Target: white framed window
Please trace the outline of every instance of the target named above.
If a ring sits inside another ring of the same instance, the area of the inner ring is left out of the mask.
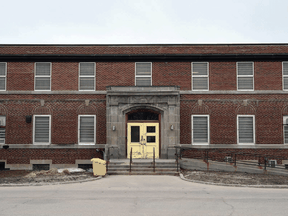
[[[79,90],[82,91],[95,91],[95,84],[96,70],[96,66],[95,62],[82,62],[80,63],[79,64]]]
[[[253,91],[254,89],[254,62],[237,62],[236,69],[237,67],[237,90],[240,91]]]
[[[135,65],[135,86],[152,86],[152,63],[146,62],[136,62]]]
[[[282,75],[283,79],[282,84],[283,82],[282,86],[283,84],[283,90],[288,90],[288,62],[282,62]]]
[[[237,143],[239,144],[246,145],[250,145],[255,144],[255,116],[253,115],[237,115]]]
[[[5,140],[6,128],[6,116],[0,116],[0,144],[5,144]]]
[[[78,144],[81,145],[94,145],[96,142],[96,115],[79,115],[78,118]]]
[[[192,90],[195,91],[208,91],[209,89],[209,63],[207,62],[192,62],[191,66],[192,72]]]
[[[209,115],[193,115],[191,116],[192,136],[192,145],[208,145],[210,142],[210,140]]]
[[[284,139],[284,144],[288,144],[288,116],[283,116],[283,133],[284,137],[283,135]]]
[[[6,83],[7,67],[7,63],[4,62],[0,62],[0,91],[6,91]]]
[[[49,145],[51,142],[51,115],[34,115],[33,118],[33,143],[39,145]]]
[[[39,62],[35,63],[35,81],[34,86],[35,91],[51,91],[51,63],[47,62]]]

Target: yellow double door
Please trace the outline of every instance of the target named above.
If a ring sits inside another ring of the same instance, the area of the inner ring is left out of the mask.
[[[153,158],[153,151],[155,151],[155,158],[159,158],[159,123],[127,123],[127,155],[129,159],[130,157],[131,147],[132,149],[132,158]]]

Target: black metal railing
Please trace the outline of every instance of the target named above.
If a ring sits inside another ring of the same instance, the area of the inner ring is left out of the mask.
[[[235,150],[210,149],[198,149],[194,147],[184,147],[176,146],[176,151],[175,155],[178,169],[178,160],[182,158],[200,159],[207,163],[210,161],[208,160],[219,162],[224,162],[232,164],[236,167],[238,165],[254,166],[258,166],[258,168],[262,168],[267,171],[267,167],[288,171],[288,166],[284,164],[277,163],[277,161],[282,162],[282,160],[288,160],[288,157],[282,156],[280,150],[279,150],[273,154],[249,153],[243,151]],[[252,160],[257,160],[257,163],[250,161]],[[270,161],[276,161],[275,165]],[[193,152],[186,152],[190,150]]]

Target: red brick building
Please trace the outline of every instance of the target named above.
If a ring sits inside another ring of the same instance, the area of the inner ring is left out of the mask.
[[[9,169],[32,169],[33,164],[48,164],[58,168],[90,163],[90,158],[103,157],[103,150],[109,151],[110,157],[121,158],[129,157],[130,148],[133,147],[133,157],[151,157],[152,148],[156,149],[156,157],[165,158],[174,157],[174,145],[191,146],[195,148],[208,148],[235,149],[248,152],[272,153],[288,158],[288,97],[288,44],[225,44],[200,45],[0,45],[0,163]]]

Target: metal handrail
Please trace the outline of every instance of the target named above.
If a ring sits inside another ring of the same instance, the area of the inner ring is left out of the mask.
[[[287,160],[287,157],[282,157],[274,155],[262,154],[256,154],[243,152],[229,151],[223,151],[220,149],[196,149],[193,147],[185,147],[175,146],[176,150],[176,159],[179,158],[184,157],[185,159],[185,154],[182,154],[184,149],[185,150],[192,149],[199,151],[198,155],[187,156],[189,157],[187,158],[200,159],[201,159],[206,162],[208,167],[208,161],[211,160],[221,162],[226,162],[223,156],[223,159],[219,159],[219,156],[213,156],[212,153],[218,153],[224,156],[231,156],[231,160],[230,163],[233,163],[234,166],[241,164],[251,166],[255,166],[255,164],[253,163],[249,163],[244,159],[240,160],[241,156],[253,158],[258,159],[258,162],[256,166],[261,166],[261,164],[263,164],[262,166],[264,170],[266,170],[268,166],[268,161],[271,160]],[[286,166],[281,164],[277,164],[274,168],[275,169],[281,169],[286,168]],[[176,149],[180,149],[180,154],[179,156]],[[208,154],[211,153],[210,155]]]
[[[130,157],[130,172],[131,174],[131,170],[132,160],[132,148],[131,146]]]
[[[153,172],[155,172],[155,147],[153,147]]]

